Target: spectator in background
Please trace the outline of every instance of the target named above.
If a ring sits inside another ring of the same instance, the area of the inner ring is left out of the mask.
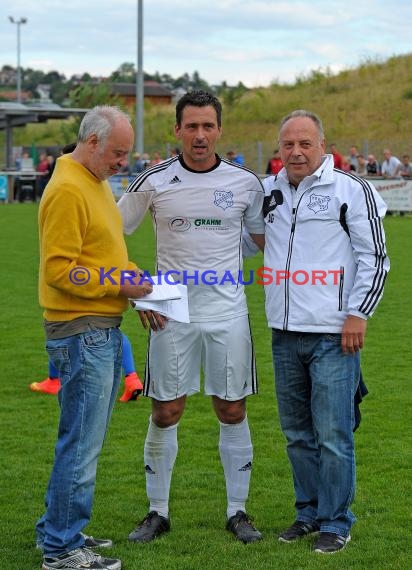
[[[137,174],[143,171],[145,167],[145,165],[141,157],[139,152],[135,152],[133,155],[134,162],[132,166],[132,174]]]
[[[17,171],[21,171],[25,162],[27,162],[30,158],[30,154],[25,150],[22,154],[17,156],[15,160],[15,167]],[[22,202],[20,189],[21,185],[21,178],[16,176],[14,179],[13,188],[13,197],[14,201],[18,200]]]
[[[163,160],[160,153],[158,152],[154,152],[153,157],[150,161],[149,164],[149,166],[153,166],[163,161]]]
[[[344,165],[344,160],[343,155],[340,154],[337,150],[336,144],[332,143],[331,145],[330,143],[330,150],[333,157],[334,163],[334,167],[342,170]]]
[[[239,153],[236,153],[235,163],[236,163],[242,166],[245,164],[245,160],[243,155]]]
[[[381,175],[386,178],[390,178],[399,176],[401,171],[402,165],[401,161],[395,156],[394,156],[389,148],[385,148],[383,152],[384,159],[382,163],[381,170]]]
[[[378,176],[381,174],[380,165],[373,154],[369,154],[367,160],[367,166],[366,164],[367,171],[367,176],[371,177]]]
[[[52,154],[48,154],[50,155],[47,155],[47,159],[49,166],[49,181],[54,171],[56,162],[56,158]]]
[[[17,156],[15,160],[15,164],[16,170],[21,170],[22,166],[22,161],[29,159],[30,157],[29,153],[26,151],[25,150],[22,154]]]
[[[37,168],[37,172],[41,174],[37,177],[37,193],[39,197],[41,197],[46,186],[50,178],[50,174],[49,169],[50,167],[47,155],[45,152],[42,152],[39,157],[39,162]]]
[[[234,163],[241,165],[244,165],[244,159],[243,155],[239,154],[234,150],[229,150],[226,154],[228,160],[229,160]]]
[[[412,176],[412,164],[410,161],[410,159],[408,154],[404,154],[402,157],[402,164],[401,169],[399,173],[401,177],[411,178]]]
[[[171,150],[169,154],[170,159],[171,157],[178,156],[180,153],[180,149],[177,147],[176,147],[172,149]]]
[[[142,156],[142,160],[144,168],[143,167],[144,171],[150,164],[150,155],[147,153],[143,153]]]
[[[273,153],[273,156],[268,162],[266,170],[266,174],[271,175],[275,175],[283,168],[283,164],[281,159],[280,156],[279,149],[277,148],[276,147]]]
[[[367,176],[367,161],[363,154],[359,154],[357,158],[358,158],[358,163],[356,173],[359,176],[364,177],[362,176]]]
[[[349,156],[343,156],[342,166],[342,170],[346,172],[352,171],[351,166],[349,160]]]
[[[349,154],[348,158],[349,168],[350,171],[357,171],[358,163],[358,154],[359,154],[356,146],[351,146],[349,149]]]

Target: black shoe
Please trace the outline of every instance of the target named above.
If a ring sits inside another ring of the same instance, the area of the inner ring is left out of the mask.
[[[310,534],[317,533],[319,530],[319,526],[314,523],[309,523],[301,521],[295,521],[288,529],[279,535],[279,541],[287,543],[294,541]]]
[[[144,543],[149,542],[170,530],[170,519],[159,515],[156,511],[151,511],[138,525],[134,531],[128,535],[128,540],[134,542],[139,542]]]
[[[236,539],[240,540],[245,544],[261,540],[262,535],[252,524],[250,517],[243,511],[239,510],[236,514],[228,519],[226,526],[226,530],[232,532]]]
[[[318,553],[328,554],[332,554],[342,550],[351,539],[350,534],[346,537],[341,536],[337,534],[328,532],[321,532],[317,541],[314,546],[314,551]]]

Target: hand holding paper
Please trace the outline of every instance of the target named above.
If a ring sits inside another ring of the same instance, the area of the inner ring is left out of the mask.
[[[168,318],[176,321],[190,323],[189,314],[187,292],[187,286],[178,284],[159,283],[157,276],[152,276],[151,279],[154,283],[153,288],[153,292],[147,295],[143,298],[135,299],[129,299],[137,311],[154,311],[160,313]]]

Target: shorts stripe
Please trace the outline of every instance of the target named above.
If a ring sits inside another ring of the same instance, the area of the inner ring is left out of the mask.
[[[151,330],[148,335],[147,345],[146,360],[144,378],[145,376],[143,391],[143,395],[145,396],[149,396],[150,380],[150,341],[152,333]]]
[[[250,319],[249,314],[248,316],[249,328],[250,332],[251,344],[252,351],[251,364],[252,389],[252,394],[257,394],[258,392],[258,379],[257,374],[256,359],[254,345]]]

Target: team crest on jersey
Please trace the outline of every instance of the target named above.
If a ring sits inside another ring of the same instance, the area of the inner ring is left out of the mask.
[[[330,196],[325,196],[313,194],[311,194],[310,197],[310,201],[307,205],[307,207],[313,211],[316,214],[321,211],[324,211],[328,209],[328,204],[330,200]]]
[[[214,193],[214,198],[215,196],[214,203],[215,205],[225,210],[228,208],[233,206],[233,193],[230,191],[220,190],[216,190]]]

